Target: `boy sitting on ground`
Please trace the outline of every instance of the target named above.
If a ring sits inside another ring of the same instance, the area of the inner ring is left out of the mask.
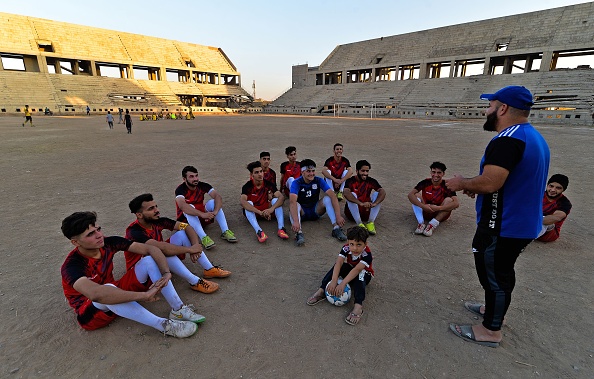
[[[355,325],[359,322],[363,312],[362,304],[365,298],[365,289],[374,275],[374,271],[372,265],[372,254],[366,242],[369,234],[365,227],[355,226],[348,229],[347,234],[348,243],[343,246],[337,258],[333,268],[329,270],[323,279],[320,288],[307,300],[307,304],[312,306],[326,299],[325,292],[326,285],[328,285],[328,291],[331,295],[340,296],[345,290],[346,285],[350,284],[354,299],[354,307],[344,320],[348,325]],[[338,284],[338,277],[343,277],[342,283]]]

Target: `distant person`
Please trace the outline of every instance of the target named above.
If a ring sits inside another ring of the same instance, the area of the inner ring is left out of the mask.
[[[418,223],[415,234],[421,234],[430,237],[439,225],[450,217],[452,210],[459,208],[459,202],[455,192],[448,189],[443,179],[446,169],[446,165],[441,162],[435,161],[430,166],[430,177],[419,182],[408,194],[408,198],[412,205],[413,211]]]
[[[44,114],[45,115],[53,116],[53,112],[47,107],[45,107]]]
[[[61,229],[65,237],[69,239],[74,248],[67,256],[61,268],[62,284],[64,294],[69,304],[75,311],[79,325],[86,330],[94,330],[107,326],[118,316],[130,319],[156,329],[165,334],[179,338],[188,337],[196,333],[198,324],[204,321],[205,317],[194,312],[193,307],[183,303],[170,281],[171,274],[164,255],[157,247],[131,241],[118,236],[104,237],[100,227],[96,222],[96,214],[92,212],[75,212],[63,220]],[[126,250],[144,257],[132,270],[127,270],[121,278],[116,281],[113,275],[113,258],[117,252]],[[169,318],[158,317],[140,305],[138,301],[151,302],[157,300],[160,291],[171,307]]]
[[[118,124],[124,123],[123,113],[123,109],[122,108],[118,108],[119,118]]]
[[[91,110],[89,106],[87,104],[86,111],[87,116],[90,116],[90,110]]]
[[[177,214],[177,220],[183,222],[188,222],[198,234],[205,249],[209,249],[215,246],[215,242],[205,232],[203,227],[215,221],[218,223],[221,230],[221,238],[231,243],[237,242],[237,239],[232,231],[228,227],[226,218],[222,208],[222,197],[209,183],[199,181],[198,170],[192,166],[185,166],[182,170],[182,176],[183,182],[175,189],[175,198]],[[210,196],[210,200],[204,203],[206,193]]]
[[[295,238],[295,245],[300,246],[305,245],[305,241],[302,229],[302,221],[311,221],[319,219],[323,214],[327,212],[333,227],[332,232],[332,236],[340,241],[346,241],[347,237],[341,228],[345,222],[344,218],[341,215],[338,201],[332,188],[326,183],[324,179],[316,175],[316,165],[314,161],[310,159],[304,159],[300,164],[302,176],[292,182],[290,190],[290,220],[292,224],[292,230],[296,233]],[[320,196],[322,192],[326,195],[320,200]]]
[[[248,164],[247,168],[250,172],[251,179],[242,187],[240,202],[243,208],[243,212],[252,227],[256,233],[258,241],[262,243],[266,241],[268,237],[259,225],[257,218],[271,220],[273,216],[277,219],[277,223],[278,227],[277,232],[278,237],[284,240],[289,239],[289,235],[284,227],[284,216],[282,207],[284,200],[284,196],[277,188],[275,183],[263,179],[263,171],[261,163],[258,161]]]
[[[549,180],[544,194],[542,203],[543,213],[543,224],[537,240],[543,242],[553,242],[559,238],[561,228],[564,222],[571,211],[572,205],[567,197],[563,193],[567,188],[569,181],[567,176],[560,174],[553,174]]]
[[[358,225],[366,228],[371,235],[376,235],[375,221],[379,213],[382,203],[386,196],[386,192],[376,179],[370,177],[369,173],[371,166],[369,162],[365,160],[361,160],[356,163],[356,175],[348,179],[345,183],[344,192],[344,196],[346,200],[345,211],[345,216],[349,219],[355,221]]]
[[[106,120],[110,129],[113,129],[113,125],[114,119],[112,114],[108,111],[106,116]]]
[[[275,171],[271,168],[270,169],[271,159],[271,155],[268,151],[264,151],[260,153],[260,160],[261,166],[263,170],[263,180],[266,180],[271,182],[277,185],[277,176]]]
[[[129,110],[126,110],[125,119],[125,126],[126,124],[127,133],[130,134],[132,133],[132,126],[133,124],[131,116],[129,113]]]
[[[285,153],[288,159],[288,161],[283,162],[280,167],[281,183],[281,191],[285,196],[289,196],[289,192],[293,181],[301,176],[301,168],[300,163],[297,159],[296,147],[290,146],[285,149]]]
[[[25,115],[25,121],[26,122],[22,123],[22,127],[24,127],[25,123],[30,122],[30,126],[33,127],[32,116],[31,111],[28,105],[25,105],[24,113]]]
[[[322,173],[325,178],[328,185],[333,187],[339,201],[343,200],[343,192],[346,180],[352,176],[353,172],[349,160],[343,156],[343,145],[339,143],[335,143],[333,149],[334,155],[325,161]]]
[[[370,249],[367,244],[368,232],[365,228],[359,226],[355,226],[347,230],[347,236],[348,243],[344,245],[339,253],[334,265],[326,274],[321,283],[320,288],[311,296],[307,299],[307,304],[311,306],[315,305],[320,302],[326,300],[325,292],[326,286],[329,293],[336,296],[340,296],[344,291],[347,284],[350,285],[354,299],[354,306],[345,319],[346,323],[353,326],[358,324],[363,314],[363,308],[362,304],[365,299],[365,288],[370,282],[374,275],[374,270],[372,264],[373,258]],[[338,283],[339,276],[342,278],[342,283]]]

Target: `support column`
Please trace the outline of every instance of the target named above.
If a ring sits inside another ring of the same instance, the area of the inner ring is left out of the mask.
[[[423,60],[420,64],[419,77],[419,79],[425,79],[427,76],[427,62]]]
[[[540,67],[539,71],[543,72],[552,70],[551,69],[551,64],[553,60],[553,51],[546,51],[542,53],[542,59]]]
[[[133,66],[132,64],[128,64],[127,67],[128,79],[134,79],[134,75]]]
[[[90,64],[91,76],[98,76],[96,66],[96,62],[92,60],[91,59]]]

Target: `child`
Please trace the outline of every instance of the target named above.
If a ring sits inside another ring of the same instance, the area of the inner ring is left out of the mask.
[[[347,238],[348,242],[341,250],[334,266],[324,277],[320,288],[307,300],[307,304],[312,306],[326,299],[325,292],[326,285],[329,283],[328,288],[328,292],[338,297],[344,292],[346,284],[350,283],[354,298],[354,307],[344,320],[348,325],[355,325],[359,322],[363,312],[362,303],[365,298],[365,288],[369,283],[375,273],[372,266],[372,255],[366,241],[369,235],[368,231],[364,228],[359,226],[354,226],[347,230]],[[343,278],[342,282],[338,285],[338,276]]]

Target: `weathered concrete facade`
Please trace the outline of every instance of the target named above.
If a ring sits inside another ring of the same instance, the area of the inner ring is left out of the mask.
[[[594,2],[439,28],[341,45],[337,46],[319,66],[297,65],[292,68],[292,88],[273,102],[266,112],[307,114],[326,113],[355,115],[428,118],[470,118],[483,117],[485,103],[479,100],[479,95],[511,84],[524,85],[535,94],[535,104],[532,117],[547,122],[592,125],[594,96],[594,52]],[[564,62],[576,62],[576,57],[586,60],[588,64],[565,69]]]
[[[235,66],[220,48],[158,38],[4,13],[0,13],[0,110],[4,114],[20,112],[26,103],[37,113],[47,108],[55,113],[68,114],[81,111],[88,105],[95,111],[103,112],[121,107],[135,112],[184,111],[191,107],[197,111],[229,106],[250,96],[241,86],[240,75]]]

